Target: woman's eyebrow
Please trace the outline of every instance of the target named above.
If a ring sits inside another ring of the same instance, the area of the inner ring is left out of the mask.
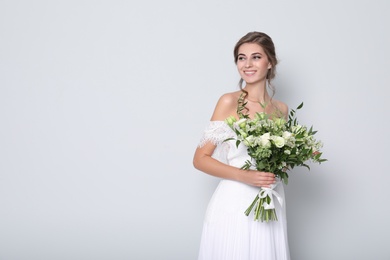
[[[263,54],[259,52],[255,52],[255,53],[250,54],[252,55],[263,55]],[[238,56],[247,56],[245,54],[241,53],[239,53]]]

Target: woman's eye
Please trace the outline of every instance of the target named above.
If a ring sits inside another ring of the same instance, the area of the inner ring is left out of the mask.
[[[245,60],[245,57],[241,56],[237,58],[239,59],[237,60],[241,61]]]
[[[254,56],[253,58],[256,60],[261,59],[261,56]]]

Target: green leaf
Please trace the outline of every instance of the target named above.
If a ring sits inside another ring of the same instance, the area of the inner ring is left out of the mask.
[[[229,139],[226,139],[222,142],[232,141],[230,140],[235,140],[235,138],[227,138]]]
[[[315,155],[314,158],[314,159],[319,160],[322,154],[323,153],[319,153]]]
[[[266,168],[264,163],[261,161],[257,163],[257,169],[260,170],[264,170]]]

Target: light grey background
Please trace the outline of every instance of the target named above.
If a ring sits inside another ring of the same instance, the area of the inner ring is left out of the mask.
[[[277,97],[293,108],[303,101],[305,105],[298,115],[301,123],[313,125],[319,131],[317,137],[324,142],[324,153],[329,162],[312,166],[311,171],[296,169],[291,173],[290,184],[286,187],[290,249],[293,260],[343,260],[390,259],[390,214],[388,205],[390,176],[388,169],[388,95],[390,59],[389,1],[262,1],[258,0],[182,1],[10,1],[0,0],[0,260],[152,259],[181,260],[196,259],[205,208],[218,180],[194,169],[192,165],[193,152],[221,94],[237,90],[238,75],[233,62],[232,49],[237,40],[249,31],[264,31],[274,39],[280,61],[276,82]]]

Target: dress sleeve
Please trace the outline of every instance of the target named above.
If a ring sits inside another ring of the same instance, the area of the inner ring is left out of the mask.
[[[205,129],[202,136],[198,146],[200,147],[204,146],[208,141],[217,146],[216,147],[212,156],[215,159],[221,162],[228,164],[228,155],[230,147],[228,142],[223,141],[229,138],[234,137],[234,133],[224,121],[210,121],[209,125]]]
[[[210,121],[208,126],[205,129],[202,136],[198,146],[200,147],[204,146],[207,142],[210,142],[215,145],[220,145],[225,140],[231,137],[231,131],[224,121]]]

